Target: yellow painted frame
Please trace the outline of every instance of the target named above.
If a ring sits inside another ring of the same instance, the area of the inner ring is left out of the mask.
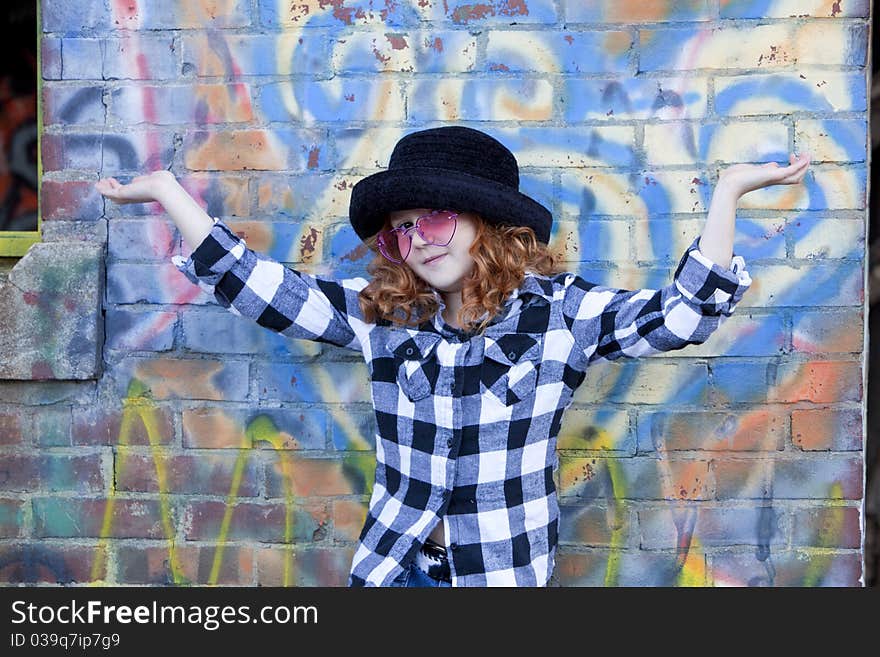
[[[37,231],[0,231],[0,257],[22,257],[32,245],[41,241],[42,218],[40,190],[38,186],[38,207],[37,211],[38,221]],[[36,110],[37,116],[38,139],[37,150],[37,181],[40,186],[42,179],[41,140],[43,126],[42,115],[42,79],[41,4],[39,0],[35,0],[37,7],[37,29],[36,33],[37,45],[37,106]]]

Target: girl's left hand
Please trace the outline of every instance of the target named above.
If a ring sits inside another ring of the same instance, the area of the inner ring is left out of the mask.
[[[718,185],[726,187],[738,196],[765,187],[782,184],[796,184],[801,182],[808,169],[811,158],[809,152],[796,157],[793,153],[789,157],[791,163],[785,167],[780,167],[777,162],[771,162],[760,165],[748,164],[736,164],[722,170],[719,175]]]

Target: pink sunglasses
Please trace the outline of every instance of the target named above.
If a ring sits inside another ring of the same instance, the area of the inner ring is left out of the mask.
[[[418,217],[414,223],[405,222],[395,228],[381,231],[377,236],[377,243],[380,253],[389,260],[396,263],[403,263],[410,253],[412,245],[412,234],[414,230],[427,244],[445,246],[451,242],[457,225],[456,219],[459,213],[447,210],[433,210],[431,213]]]

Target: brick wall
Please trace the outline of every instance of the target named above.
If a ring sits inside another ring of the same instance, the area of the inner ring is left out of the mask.
[[[106,205],[90,186],[99,177],[170,167],[212,215],[225,218],[257,249],[314,274],[362,275],[367,259],[345,217],[352,183],[385,166],[395,140],[413,129],[459,122],[491,132],[515,151],[522,167],[522,188],[554,211],[553,245],[573,271],[599,283],[632,288],[666,285],[684,247],[699,233],[719,168],[731,162],[786,161],[790,151],[810,150],[815,162],[803,185],[752,192],[740,202],[735,243],[755,282],[734,316],[704,345],[649,359],[598,364],[589,371],[559,436],[562,519],[557,575],[562,585],[862,585],[862,545],[868,0],[604,0],[495,0],[477,4],[457,0],[211,1],[43,0],[43,218],[47,242],[105,247],[100,373],[87,380],[0,381],[0,581],[53,583],[343,585],[372,485],[374,438],[366,368],[353,352],[279,337],[228,314],[175,271],[169,256],[186,252],[173,225],[157,206]],[[55,299],[51,276],[36,297]],[[10,346],[3,359],[24,358]]]

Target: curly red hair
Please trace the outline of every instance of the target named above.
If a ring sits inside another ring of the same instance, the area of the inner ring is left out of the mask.
[[[488,223],[475,215],[476,234],[469,252],[475,263],[472,271],[464,282],[462,290],[463,304],[457,315],[457,323],[466,330],[478,333],[502,310],[503,304],[512,291],[522,284],[527,270],[543,275],[554,275],[562,271],[549,247],[539,242],[531,228],[519,226],[501,226]],[[375,235],[364,242],[376,255],[366,268],[372,280],[360,293],[359,300],[365,320],[372,323],[381,318],[403,326],[416,326],[431,319],[439,310],[439,304],[432,288],[406,265],[391,262],[379,254]]]

